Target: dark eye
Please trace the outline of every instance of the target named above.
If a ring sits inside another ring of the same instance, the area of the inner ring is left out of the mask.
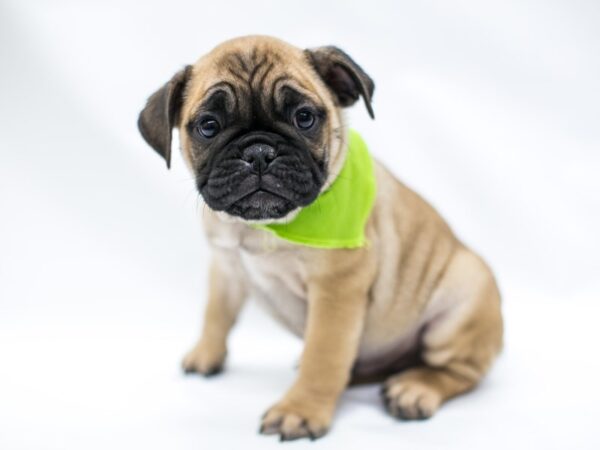
[[[211,138],[215,136],[220,130],[220,126],[218,122],[214,117],[208,117],[201,120],[197,127],[197,131],[203,136],[207,138]]]
[[[305,130],[310,128],[314,125],[315,121],[315,117],[313,113],[306,109],[302,109],[297,111],[295,115],[295,125],[299,128]]]

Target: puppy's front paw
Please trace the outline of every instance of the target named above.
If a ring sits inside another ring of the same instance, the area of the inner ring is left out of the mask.
[[[432,386],[423,381],[401,374],[387,380],[382,389],[382,395],[386,408],[391,415],[400,419],[407,420],[421,420],[430,418],[439,408],[442,399],[440,393]]]
[[[217,374],[222,371],[226,355],[226,349],[222,347],[214,345],[209,345],[203,342],[199,342],[184,358],[182,362],[182,368],[186,374],[197,373],[206,376],[211,376]]]
[[[279,435],[281,441],[293,440],[301,438],[307,438],[314,440],[321,437],[327,433],[331,419],[331,414],[326,411],[330,409],[329,407],[321,409],[297,404],[293,405],[283,401],[270,408],[263,417],[259,432],[266,435]]]

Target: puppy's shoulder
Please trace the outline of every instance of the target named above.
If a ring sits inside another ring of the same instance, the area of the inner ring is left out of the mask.
[[[433,229],[449,236],[454,236],[447,223],[429,202],[402,182],[387,168],[380,161],[375,162],[375,172],[377,183],[377,196],[374,208],[374,215],[381,221],[391,221],[395,226],[400,228],[401,234],[412,233],[419,229]]]

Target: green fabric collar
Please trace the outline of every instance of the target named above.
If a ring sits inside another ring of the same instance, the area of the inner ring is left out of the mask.
[[[365,143],[357,132],[349,130],[348,150],[345,162],[339,175],[329,188],[318,196],[314,202],[300,210],[297,216],[290,223],[260,225],[256,227],[271,232],[284,240],[312,247],[323,248],[354,248],[364,246],[367,242],[365,236],[365,226],[374,202],[376,191],[376,185],[372,158]]]

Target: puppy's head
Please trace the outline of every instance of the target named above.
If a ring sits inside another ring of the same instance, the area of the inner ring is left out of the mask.
[[[374,85],[367,74],[344,52],[334,47],[301,50],[274,38],[251,36],[232,40],[220,45],[193,65],[187,66],[150,97],[139,117],[138,126],[144,138],[170,165],[172,128],[178,127],[183,154],[195,177],[198,190],[210,208],[247,221],[273,222],[287,219],[302,207],[311,203],[337,176],[345,158],[345,133],[340,108],[352,105],[362,96],[369,113],[373,118],[371,103]]]

